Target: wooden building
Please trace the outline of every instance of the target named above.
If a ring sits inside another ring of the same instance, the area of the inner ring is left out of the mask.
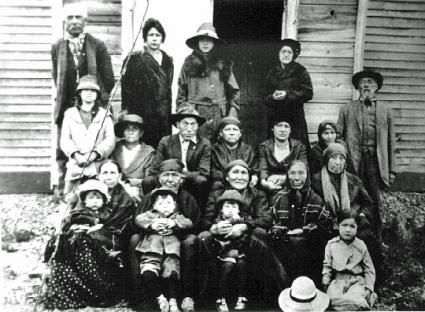
[[[365,67],[380,71],[384,77],[384,86],[379,93],[379,100],[392,107],[395,121],[397,163],[400,173],[394,188],[406,190],[425,190],[425,1],[420,0],[214,0],[151,0],[146,16],[159,18],[168,34],[163,49],[173,56],[176,69],[173,90],[175,95],[178,74],[184,59],[190,52],[184,43],[203,21],[213,21],[220,37],[227,40],[234,62],[234,71],[241,89],[241,115],[246,140],[254,145],[266,138],[268,130],[265,124],[267,112],[262,100],[262,86],[268,71],[277,60],[277,50],[273,43],[283,37],[297,38],[302,43],[302,51],[298,61],[308,69],[313,81],[314,97],[305,107],[311,142],[315,140],[319,121],[326,119],[336,120],[339,108],[356,95],[351,84],[352,74]],[[50,44],[62,34],[59,0],[1,0],[0,5],[0,63],[0,192],[49,191],[51,164],[52,138],[51,134],[52,86],[50,75]],[[89,20],[87,30],[106,42],[113,59],[115,73],[118,78],[122,60],[131,48],[146,7],[146,2],[137,0],[93,0],[88,2]],[[120,94],[119,89],[113,105],[119,110]],[[136,49],[140,48],[142,41],[136,42]],[[83,0],[65,0],[71,2]]]

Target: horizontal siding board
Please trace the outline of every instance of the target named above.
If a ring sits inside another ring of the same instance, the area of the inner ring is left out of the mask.
[[[375,18],[368,19],[367,22],[367,26],[375,27],[400,28],[421,28],[421,29],[425,28],[425,20],[421,19],[410,19],[396,18],[374,17]]]
[[[408,37],[406,36],[398,36],[390,34],[383,34],[375,35],[369,34],[367,37],[367,42],[381,43],[392,44],[398,43],[401,44],[408,44],[406,45],[421,43],[425,44],[425,37],[413,36]]]
[[[51,55],[45,52],[24,52],[0,51],[0,61],[4,60],[5,61],[27,60],[36,61],[43,61],[48,60],[50,63],[51,59]]]
[[[369,5],[368,6],[370,10],[379,10],[384,11],[382,10],[397,11],[425,11],[425,3],[422,1],[418,1],[412,5],[408,5],[408,1],[401,1],[397,2],[387,1],[369,1]]]
[[[42,113],[38,114],[26,113],[16,114],[18,113],[3,113],[1,114],[0,115],[0,122],[19,123],[40,123],[47,122],[51,120],[51,113]],[[22,128],[25,125],[21,125]]]
[[[422,54],[424,51],[425,42],[421,41],[422,42],[416,42],[421,44],[394,44],[389,47],[389,44],[373,43],[367,42],[365,45],[365,50],[368,51],[394,52],[396,52],[417,53]]]
[[[20,147],[18,148],[27,147],[37,147],[50,148],[51,146],[51,140],[48,138],[39,139],[35,139],[31,137],[32,138],[24,139],[0,139],[0,148],[3,147]]]
[[[25,148],[17,147],[4,147],[2,148],[2,152],[0,155],[0,162],[2,158],[9,157],[26,157],[33,158],[50,157],[51,149],[50,147],[23,147]]]
[[[50,52],[51,50],[51,43],[3,43],[0,47],[0,51],[10,51],[15,52],[19,51],[36,52]]]
[[[7,104],[5,105],[0,105],[0,112],[1,114],[5,113],[24,114],[32,113],[33,114],[46,114],[46,113],[50,115],[52,113],[52,109],[51,105],[21,105]]]
[[[368,39],[369,34],[376,35],[388,35],[398,37],[412,37],[410,36],[424,37],[425,35],[424,31],[422,29],[418,29],[414,27],[406,29],[394,27],[395,28],[374,27],[369,26],[367,29],[368,35],[366,38],[367,41]]]
[[[15,78],[9,77],[11,78],[0,78],[0,87],[21,87],[21,88],[37,86],[40,87],[49,87],[52,85],[52,81],[51,77],[45,78],[40,78],[40,77],[36,79],[28,78]]]
[[[322,29],[314,30],[307,28],[298,28],[298,39],[302,42],[321,42],[324,44],[330,42],[344,42],[353,43],[355,36],[355,30],[351,28],[349,29],[330,30]]]
[[[32,127],[28,127],[28,130],[22,130],[22,125],[20,128],[14,129],[10,127],[4,126],[3,123],[0,123],[0,139],[27,139],[30,137],[33,139],[43,139],[50,138],[51,132],[51,130],[50,123],[48,129],[39,127],[38,123],[37,125]],[[25,124],[26,126],[29,124]]]
[[[8,165],[9,166],[23,166],[27,165],[32,166],[36,165],[43,166],[49,166],[51,162],[50,157],[51,156],[47,157],[0,157],[1,165],[4,166]]]

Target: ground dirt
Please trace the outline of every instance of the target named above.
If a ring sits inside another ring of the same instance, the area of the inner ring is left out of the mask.
[[[0,260],[2,264],[3,272],[1,287],[3,295],[1,301],[3,306],[2,311],[33,311],[45,267],[42,264],[44,247],[54,229],[54,224],[60,214],[59,206],[53,203],[51,195],[39,194],[35,195],[0,195],[0,202],[2,221],[2,248]],[[385,251],[386,279],[382,286],[377,291],[379,299],[375,310],[425,310],[425,194],[395,192],[386,194],[383,215],[383,241],[389,247]],[[113,308],[105,309],[87,308],[73,311],[132,311],[122,304]]]

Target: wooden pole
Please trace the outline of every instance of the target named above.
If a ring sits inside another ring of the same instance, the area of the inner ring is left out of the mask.
[[[298,17],[299,5],[300,1],[298,0],[286,0],[284,6],[284,12],[282,22],[283,29],[282,30],[282,39],[286,38],[297,39],[298,27]]]
[[[359,0],[358,4],[357,17],[354,53],[354,59],[353,74],[363,69],[364,57],[364,49],[366,32],[366,28],[368,5],[368,0]],[[353,100],[358,99],[358,91],[353,87]]]

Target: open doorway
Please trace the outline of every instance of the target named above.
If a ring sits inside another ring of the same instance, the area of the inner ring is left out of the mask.
[[[239,85],[241,93],[240,103],[241,107],[240,116],[244,133],[244,140],[254,147],[260,142],[267,138],[269,130],[267,124],[267,110],[263,100],[264,93],[263,88],[265,80],[269,71],[278,60],[277,43],[281,39],[282,27],[282,18],[284,7],[283,0],[214,0],[214,10],[213,21],[219,36],[228,42],[227,50],[234,62],[234,73]]]

